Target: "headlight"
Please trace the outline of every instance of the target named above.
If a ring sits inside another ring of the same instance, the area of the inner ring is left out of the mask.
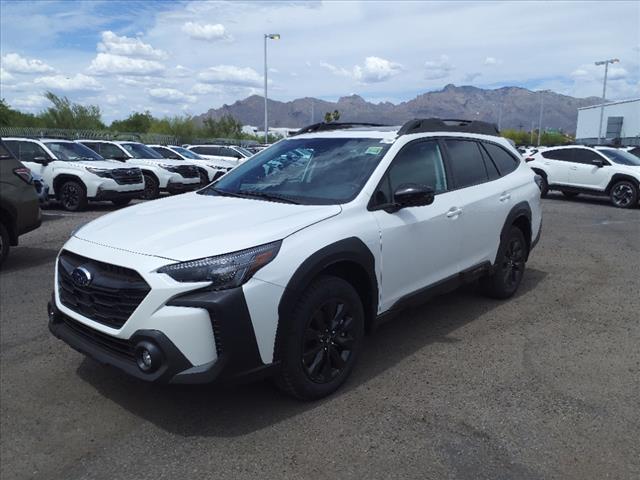
[[[101,177],[110,177],[111,175],[111,171],[107,169],[103,169],[90,167],[85,167],[87,171]]]
[[[177,167],[173,165],[163,164],[159,164],[160,167],[171,172],[177,173]]]
[[[177,281],[182,282],[212,282],[210,288],[217,290],[232,288],[239,286],[246,282],[260,269],[272,261],[276,256],[281,245],[281,240],[272,243],[232,253],[169,265],[159,269],[158,272],[167,274]]]

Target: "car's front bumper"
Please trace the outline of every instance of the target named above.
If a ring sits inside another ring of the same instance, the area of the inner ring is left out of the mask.
[[[96,193],[95,197],[90,198],[91,200],[100,201],[105,201],[129,199],[141,198],[144,193],[144,189],[138,190],[120,191],[112,190],[108,190],[99,188]]]

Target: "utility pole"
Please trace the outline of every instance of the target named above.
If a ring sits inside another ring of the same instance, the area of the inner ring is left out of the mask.
[[[268,143],[268,112],[267,101],[268,103],[267,94],[267,76],[268,72],[267,61],[267,39],[280,40],[280,34],[264,34],[264,140],[265,144]]]
[[[604,105],[606,101],[606,90],[608,71],[608,65],[619,62],[619,59],[616,58],[612,59],[594,62],[596,66],[605,65],[605,69],[603,86],[602,103],[600,110],[600,114],[598,134],[598,144],[600,144],[602,139],[602,130],[604,110]]]
[[[533,145],[533,135],[534,127],[534,123],[532,120],[531,124],[530,133],[530,145]]]
[[[540,146],[541,142],[542,126],[543,111],[544,105],[544,91],[540,92],[541,99],[540,103],[539,122],[538,135],[537,146]]]

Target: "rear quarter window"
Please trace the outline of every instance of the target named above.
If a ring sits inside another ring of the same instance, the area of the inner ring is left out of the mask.
[[[503,148],[497,145],[489,143],[482,143],[491,158],[498,169],[501,176],[507,175],[515,170],[521,162]]]
[[[455,182],[456,188],[462,188],[483,183],[489,180],[480,148],[479,144],[475,141],[471,140],[445,140],[446,145],[452,172]]]

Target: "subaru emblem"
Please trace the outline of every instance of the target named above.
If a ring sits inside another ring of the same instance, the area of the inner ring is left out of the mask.
[[[74,269],[71,274],[72,280],[75,285],[81,287],[85,287],[89,286],[92,280],[92,276],[90,271],[85,268],[81,266]]]

